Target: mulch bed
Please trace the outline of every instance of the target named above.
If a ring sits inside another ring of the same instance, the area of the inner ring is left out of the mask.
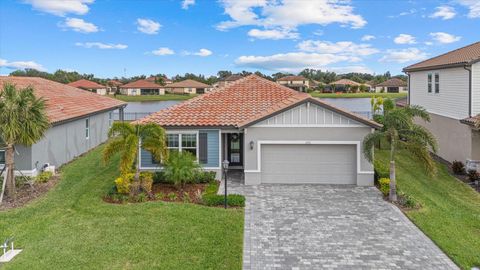
[[[40,197],[46,193],[52,188],[59,182],[60,176],[57,174],[51,178],[48,182],[44,183],[34,183],[31,187],[29,184],[25,184],[21,187],[17,187],[16,192],[17,190],[17,197],[15,203],[12,199],[7,199],[4,194],[3,201],[0,206],[0,211],[21,207],[27,204],[31,201],[35,199]]]
[[[436,155],[432,155],[435,160],[447,166],[449,174],[454,177],[466,184],[468,185],[478,192],[480,192],[480,181],[478,182],[479,184],[475,185],[474,183],[469,180],[467,174],[459,175],[454,173],[452,169],[451,163],[441,158]]]
[[[172,201],[183,202],[184,200],[184,194],[188,193],[191,203],[200,203],[200,198],[198,195],[204,192],[208,184],[204,183],[200,184],[186,184],[183,189],[171,184],[165,184],[161,183],[159,184],[154,184],[152,190],[154,194],[162,193],[166,196],[161,200],[164,201],[174,202]],[[177,198],[176,200],[169,199],[167,195],[171,193],[175,193]]]

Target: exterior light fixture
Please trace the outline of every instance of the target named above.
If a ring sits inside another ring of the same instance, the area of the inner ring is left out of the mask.
[[[222,163],[222,166],[224,174],[224,207],[226,210],[227,206],[227,174],[229,165],[229,161],[228,160],[224,160]]]
[[[254,141],[250,141],[249,146],[250,144],[250,150],[253,150],[254,146]]]

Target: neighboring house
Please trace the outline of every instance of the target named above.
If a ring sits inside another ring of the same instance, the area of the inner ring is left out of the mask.
[[[204,169],[215,171],[220,178],[222,160],[229,160],[231,169],[240,169],[244,174],[245,184],[275,183],[285,183],[292,184],[305,183],[373,185],[373,167],[362,155],[362,142],[365,136],[381,126],[375,122],[311,97],[309,94],[299,92],[255,75],[249,75],[233,84],[160,111],[138,121],[140,123],[155,123],[165,128],[167,132],[167,145],[170,150],[187,151],[193,154]],[[148,151],[141,150],[140,166],[141,170],[161,170],[161,165],[156,162]]]
[[[155,76],[151,76],[145,79],[146,80],[150,82],[157,83],[157,77]],[[163,81],[164,86],[165,85],[173,83],[174,82],[166,77],[162,77]]]
[[[95,82],[83,79],[81,79],[74,82],[68,83],[67,85],[85,90],[101,95],[106,95],[107,93],[107,87],[103,85],[99,84]]]
[[[377,84],[375,88],[375,92],[396,93],[405,93],[408,91],[407,88],[407,82],[404,81],[398,78],[392,78],[388,80],[381,83]]]
[[[120,86],[124,85],[120,82],[116,80],[109,80],[106,85],[107,87],[107,93],[111,95],[115,94],[120,91]]]
[[[302,76],[286,76],[276,80],[277,83],[290,88],[297,91],[301,92],[305,92],[308,90],[307,89],[311,88],[310,84],[311,84],[310,80]]]
[[[425,108],[430,114],[431,119],[430,123],[419,122],[430,130],[437,139],[439,146],[438,155],[449,162],[456,160],[464,162],[468,160],[480,160],[480,132],[472,126],[480,113],[480,41],[467,46],[418,63],[404,68],[409,80],[408,96],[407,103],[413,105],[419,105]]]
[[[344,92],[349,90],[353,88],[351,87],[360,87],[361,84],[352,80],[346,79],[341,79],[330,83],[331,88],[333,88],[333,92]]]
[[[243,78],[243,76],[238,74],[233,74],[231,75],[226,77],[219,80],[215,87],[217,87],[217,88],[226,86],[242,78]]]
[[[164,87],[152,82],[145,80],[136,80],[138,81],[131,82],[124,85],[120,86],[120,93],[124,95],[134,96],[141,95],[164,95],[165,93],[165,89]]]
[[[167,93],[168,92],[178,94],[203,94],[213,90],[213,86],[193,80],[189,79],[178,82],[172,83],[166,86]]]
[[[44,98],[46,103],[46,110],[51,126],[46,133],[43,139],[31,146],[15,145],[15,168],[25,175],[34,176],[47,164],[58,167],[89,151],[107,140],[108,131],[113,121],[112,112],[120,109],[120,115],[123,115],[123,109],[127,104],[112,98],[100,96],[74,87],[37,77],[18,77],[0,76],[0,87],[7,83],[14,84],[18,88],[32,86],[36,96]],[[0,151],[0,163],[4,163],[4,152]]]

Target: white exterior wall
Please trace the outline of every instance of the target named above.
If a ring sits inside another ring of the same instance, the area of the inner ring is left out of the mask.
[[[310,81],[308,80],[302,81],[304,80],[298,80],[286,81],[280,80],[282,81],[278,81],[276,82],[282,85],[291,84],[296,84],[300,85],[302,84],[306,86],[306,87],[310,87]]]
[[[120,90],[121,94],[126,95],[133,96],[137,95],[141,95],[141,93],[140,89],[135,89],[127,88],[129,89],[123,88]]]
[[[380,93],[384,88],[384,91],[386,94],[388,87],[377,86],[376,88],[375,86],[375,92],[379,92]],[[409,88],[401,86],[403,87],[399,87],[399,93],[404,93],[408,92],[408,89]]]
[[[469,72],[462,67],[454,68],[434,70],[411,72],[410,75],[410,104],[415,105],[419,105],[425,108],[428,112],[456,119],[462,119],[468,117],[469,111],[468,105],[469,103]],[[435,93],[434,75],[432,75],[432,92],[428,94],[428,73],[434,74],[439,72],[440,85],[440,89],[439,93]]]
[[[476,62],[478,63],[472,65],[472,115],[475,115],[480,114],[480,62]]]
[[[106,95],[107,94],[107,90],[104,88],[100,88],[102,89],[96,89],[96,93],[100,95]]]

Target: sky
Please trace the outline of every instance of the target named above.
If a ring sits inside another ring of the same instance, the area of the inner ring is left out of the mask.
[[[54,73],[57,69],[93,74],[97,77],[114,77],[144,75],[163,73],[169,76],[187,73],[214,75],[220,70],[243,71],[260,71],[267,74],[282,72],[296,73],[306,68],[334,71],[338,73],[359,72],[382,74],[389,70],[392,74],[400,74],[403,67],[472,43],[480,41],[480,0],[388,0],[218,0],[1,0],[0,5],[0,74],[8,74],[16,69],[33,68]]]

